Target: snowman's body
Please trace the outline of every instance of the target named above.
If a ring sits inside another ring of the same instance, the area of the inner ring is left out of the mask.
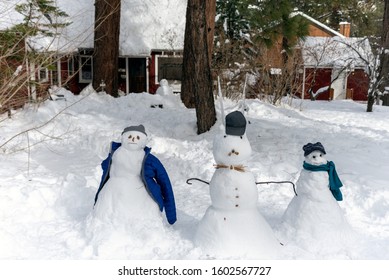
[[[164,96],[169,95],[173,95],[173,91],[171,87],[169,85],[168,81],[166,79],[162,79],[159,84],[160,84],[156,92],[157,95],[162,95]]]
[[[232,256],[256,258],[275,258],[278,252],[280,244],[274,235],[273,231],[258,210],[258,193],[253,174],[241,165],[249,158],[251,152],[251,148],[246,136],[218,135],[214,141],[213,153],[217,164],[215,172],[210,182],[210,194],[212,205],[207,209],[205,214],[199,224],[195,239],[196,243],[209,255],[224,256]]]
[[[294,197],[288,206],[283,217],[283,222],[285,227],[285,231],[290,234],[289,239],[294,240],[303,247],[313,250],[330,250],[333,248],[339,248],[339,245],[349,238],[351,233],[350,228],[338,203],[332,194],[329,188],[329,176],[327,171],[311,171],[303,169],[296,183],[296,188],[297,196]],[[319,165],[328,163],[321,151],[315,151],[304,158],[306,162],[313,165]]]
[[[129,143],[128,134],[139,138],[140,142],[146,136],[138,132],[129,132],[122,135],[122,144],[114,153],[112,157],[112,161],[109,174],[109,180],[107,181],[99,194],[98,199],[94,208],[94,216],[102,222],[116,225],[123,224],[131,224],[136,222],[149,223],[161,223],[161,214],[157,204],[147,191],[141,176],[141,170],[145,155],[144,149],[144,143]]]

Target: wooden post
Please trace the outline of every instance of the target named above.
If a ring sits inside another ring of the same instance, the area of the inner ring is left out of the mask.
[[[329,100],[333,100],[334,96],[334,89],[332,88],[330,88],[329,93]]]
[[[354,89],[347,89],[346,92],[346,99],[353,99],[353,93]]]

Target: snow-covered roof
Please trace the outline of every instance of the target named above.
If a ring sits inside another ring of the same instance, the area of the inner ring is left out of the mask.
[[[325,37],[307,36],[299,41],[299,47],[301,48],[303,57],[304,65],[310,67],[336,67],[341,68],[345,67],[352,68],[365,68],[372,60],[373,55],[370,44],[367,38],[347,37],[304,13],[300,11],[296,11],[290,14],[290,17],[301,16],[303,17],[313,24],[332,35],[334,37]]]
[[[121,7],[120,55],[137,56],[149,55],[152,49],[167,49],[172,50],[183,49],[186,10],[187,0],[122,0]],[[79,48],[93,48],[94,26],[94,0],[54,0],[60,9],[66,12],[69,16],[68,20],[72,22],[70,25],[63,29],[60,35],[55,38],[44,38],[42,37],[30,38],[30,44],[34,49],[43,50],[57,51],[65,53],[74,51]],[[6,0],[0,2],[0,30],[10,27],[22,21],[23,17],[14,10],[15,5],[25,2],[25,0]]]
[[[329,27],[326,25],[315,19],[300,11],[295,11],[290,14],[290,17],[301,16],[303,17],[315,25],[326,31],[334,36],[338,36],[339,37],[344,38],[345,36]]]
[[[304,65],[309,67],[336,67],[341,68],[345,67],[354,68],[365,68],[372,60],[373,55],[370,44],[367,38],[347,37],[313,37],[309,36],[300,41],[299,46],[301,48],[304,62]]]
[[[0,1],[0,30],[3,30],[13,26],[14,25],[21,22],[23,20],[23,16],[15,11],[15,5],[22,1],[18,0],[2,0],[4,1]]]

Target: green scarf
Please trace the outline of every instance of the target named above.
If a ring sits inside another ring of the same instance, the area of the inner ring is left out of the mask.
[[[342,201],[343,199],[342,193],[341,193],[340,189],[343,185],[339,178],[335,168],[335,164],[331,161],[328,161],[327,164],[319,165],[313,165],[309,164],[304,161],[303,166],[304,169],[311,171],[327,171],[329,175],[329,187],[332,194],[337,201]]]

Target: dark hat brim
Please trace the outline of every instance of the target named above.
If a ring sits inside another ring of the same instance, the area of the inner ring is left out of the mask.
[[[304,154],[304,156],[308,156],[310,154],[315,151],[320,151],[324,154],[326,154],[326,152],[323,146],[320,142],[314,143],[316,144],[309,143],[303,146]]]
[[[140,132],[146,135],[147,137],[147,132],[146,134],[145,129],[143,125],[139,125],[137,126],[130,126],[125,128],[121,134],[123,135],[125,133],[131,131],[135,131]]]
[[[226,133],[227,135],[240,136],[244,135],[245,133],[246,128],[244,127],[233,127],[230,126],[226,127]]]

